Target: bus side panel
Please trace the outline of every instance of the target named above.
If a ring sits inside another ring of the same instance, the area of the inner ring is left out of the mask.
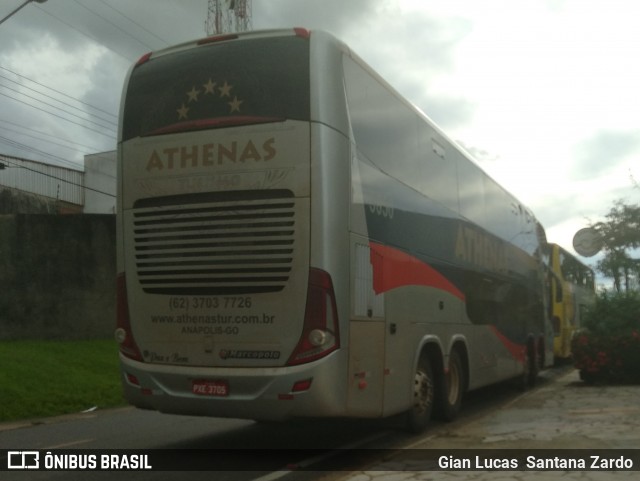
[[[522,372],[527,330],[534,321],[527,306],[535,304],[535,295],[529,296],[531,277],[535,270],[533,259],[520,249],[460,217],[436,202],[379,171],[365,159],[354,158],[352,162],[353,192],[351,228],[364,236],[382,259],[383,268],[377,271],[379,287],[375,294],[386,296],[387,347],[386,378],[388,398],[385,402],[385,413],[402,409],[403,403],[402,377],[412,375],[412,365],[406,363],[401,353],[427,336],[436,336],[445,350],[442,354],[446,360],[454,337],[468,340],[470,387],[478,387],[515,376]],[[398,338],[396,350],[392,335]]]
[[[348,414],[355,417],[377,417],[382,414],[383,400],[383,379],[385,356],[385,323],[380,321],[360,321],[352,320],[350,324],[348,387]]]
[[[429,337],[436,337],[442,345],[443,354],[447,354],[450,341],[454,335],[467,330],[469,326],[461,326],[460,321],[464,306],[460,299],[443,290],[423,286],[411,285],[387,293],[387,319],[385,361],[386,366],[384,407],[385,415],[391,415],[407,410],[413,401],[413,370],[416,363],[413,353],[420,340]]]

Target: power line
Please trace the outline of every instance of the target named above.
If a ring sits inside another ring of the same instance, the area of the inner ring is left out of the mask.
[[[84,154],[86,153],[77,149],[77,148],[66,145],[39,137],[15,130],[4,127],[0,127],[2,130],[24,136],[43,141],[49,144],[58,146],[78,153]]]
[[[80,108],[63,101],[44,93],[22,84],[19,82],[8,78],[0,74],[0,78],[4,79],[26,89],[53,100],[73,109],[77,110],[85,114],[93,116],[98,119],[113,125],[117,127],[117,123],[105,118],[92,113],[86,111]],[[43,103],[52,107],[57,108],[71,115],[78,116],[58,107],[50,104],[34,97],[29,96],[21,91],[14,89],[5,85],[0,84],[0,86],[12,91],[26,96],[35,100]]]
[[[72,144],[81,147],[83,147],[92,151],[99,151],[104,149],[100,147],[90,146],[73,141],[62,137],[37,130],[31,128],[18,123],[0,119],[0,122],[8,124],[31,132],[39,134]],[[13,131],[19,134],[28,136],[29,134],[17,131]],[[48,140],[40,138],[40,139],[46,142],[50,142]],[[12,130],[5,127],[1,127],[7,130]],[[38,138],[35,135],[34,138]]]
[[[83,128],[110,138],[115,139],[109,132],[116,132],[107,125],[117,127],[117,123],[94,113],[90,110],[80,108],[64,100],[65,98],[108,116],[117,119],[117,115],[22,75],[0,65],[0,69],[15,76],[14,79],[0,74],[0,79],[16,84],[15,88],[0,83],[0,95]],[[0,129],[6,131],[5,136],[0,136],[0,141],[13,147],[46,156],[52,159],[72,165],[68,160],[23,144],[16,140],[10,133],[21,135],[82,154],[82,150],[38,136],[43,135],[59,141],[95,150],[101,150],[94,147],[88,146],[32,129],[16,123],[0,119],[1,122],[35,133],[34,135],[0,125]],[[104,15],[106,11],[102,10],[103,14],[93,8],[98,5],[87,6],[77,0],[73,0],[77,4],[132,39],[151,50],[155,49],[136,36],[129,33],[115,22],[113,16]],[[100,44],[104,45],[110,50],[127,61],[133,61],[128,56],[105,44],[97,37],[86,31],[81,30],[64,19],[38,6],[34,5],[48,15],[84,36]],[[160,37],[113,6],[102,0],[97,0],[106,7],[133,24],[138,28],[164,44],[169,45],[167,41]],[[40,98],[45,96],[54,103],[48,103]],[[99,131],[84,124],[89,123],[99,128]],[[46,92],[54,92],[64,98],[58,98],[54,95]],[[68,116],[79,119],[82,123],[72,120]],[[42,106],[51,108],[60,114],[48,110]],[[96,122],[85,117],[92,117],[101,122]],[[34,84],[40,88],[32,88],[29,82]],[[33,96],[24,92],[25,89],[32,92]],[[82,116],[68,110],[79,111]],[[16,97],[10,93],[15,93],[22,97]]]
[[[150,50],[154,50],[154,48],[148,45],[144,42],[131,34],[113,22],[108,19],[87,6],[81,3],[77,0],[74,0],[75,3],[85,9],[105,22],[108,23],[132,39],[136,41]]]
[[[93,121],[73,113],[34,97],[7,86],[5,85],[0,85],[0,87],[4,88],[41,103],[42,104],[52,107],[71,116],[90,123],[103,128],[110,130],[115,133],[117,131],[113,128]],[[18,101],[21,101],[18,99],[16,99],[5,94],[0,93],[1,94]],[[112,122],[107,122],[116,127],[117,127],[117,124]]]
[[[102,109],[98,107],[86,102],[71,96],[65,93],[43,84],[9,69],[5,67],[0,66],[0,69],[7,71],[16,76],[27,80],[63,96],[80,103],[91,108],[116,118],[118,117],[117,115]]]
[[[78,164],[72,162],[67,159],[63,158],[47,152],[45,152],[35,148],[6,137],[0,136],[0,141],[6,144],[13,147],[27,152],[39,154],[75,167],[78,167]]]
[[[171,43],[165,40],[146,28],[142,25],[134,20],[123,12],[115,7],[107,3],[103,0],[99,0],[102,4],[118,13],[119,14],[135,25],[151,35],[162,42],[167,46]]]
[[[19,99],[10,96],[5,93],[0,92],[0,96],[1,95],[16,101],[33,108],[49,114],[56,117],[94,132],[112,139],[116,139],[115,135],[108,134],[98,130],[88,127],[87,126],[71,120],[57,114],[48,111],[25,102]]]
[[[112,197],[116,198],[116,195],[96,189],[80,184],[49,174],[32,169],[12,162],[6,159],[1,159],[0,164],[4,164],[5,162],[17,168],[20,168],[26,170],[46,176],[69,184],[78,187]]]
[[[106,45],[101,41],[97,38],[80,30],[72,24],[45,10],[38,5],[33,5],[46,14],[52,17],[60,22],[64,24],[88,38],[101,45],[103,45],[117,55],[124,59],[129,63],[133,62],[135,59],[122,54],[113,48]]]

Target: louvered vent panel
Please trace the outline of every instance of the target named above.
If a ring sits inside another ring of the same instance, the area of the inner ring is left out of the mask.
[[[296,227],[295,210],[295,199],[292,192],[287,190],[267,190],[224,193],[193,194],[141,200],[134,205],[133,226],[137,274],[144,291],[150,293],[177,295],[209,295],[275,292],[283,289],[288,280],[292,267]]]

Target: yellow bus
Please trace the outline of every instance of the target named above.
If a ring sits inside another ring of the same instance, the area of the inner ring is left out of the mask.
[[[568,359],[571,355],[571,340],[574,333],[580,326],[586,311],[595,303],[595,294],[594,273],[592,269],[582,263],[575,257],[557,244],[549,243],[547,251],[549,266],[551,273],[551,299],[550,306],[552,322],[554,330],[554,358],[559,359]]]

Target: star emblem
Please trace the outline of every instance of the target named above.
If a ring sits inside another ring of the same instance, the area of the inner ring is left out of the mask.
[[[231,84],[226,80],[222,83],[213,81],[211,76],[205,83],[197,84],[201,87],[192,86],[186,93],[180,105],[176,110],[179,120],[197,119],[206,116],[225,115],[219,110],[224,108],[224,103],[229,106],[229,114],[240,111],[245,100],[235,95],[230,95],[235,84]],[[211,100],[201,102],[208,93],[212,95]],[[218,102],[218,99],[224,99],[225,97],[229,100]]]
[[[187,115],[189,110],[189,108],[184,105],[184,102],[178,110],[177,108],[178,117],[179,121],[181,119],[187,119]]]
[[[239,100],[235,95],[234,98],[231,102],[227,102],[231,108],[230,113],[236,112],[234,111],[240,112],[240,106],[243,102],[243,100]]]
[[[220,92],[220,97],[230,97],[230,92],[232,88],[232,86],[230,85],[225,81],[223,86],[218,88],[218,89]]]
[[[201,92],[198,89],[197,91],[195,87],[196,86],[192,87],[191,91],[187,92],[188,100],[188,102],[196,101],[197,102],[199,93]]]
[[[207,83],[203,84],[204,90],[204,94],[212,94],[214,93],[214,89],[217,84],[214,81],[213,83],[210,77]]]

